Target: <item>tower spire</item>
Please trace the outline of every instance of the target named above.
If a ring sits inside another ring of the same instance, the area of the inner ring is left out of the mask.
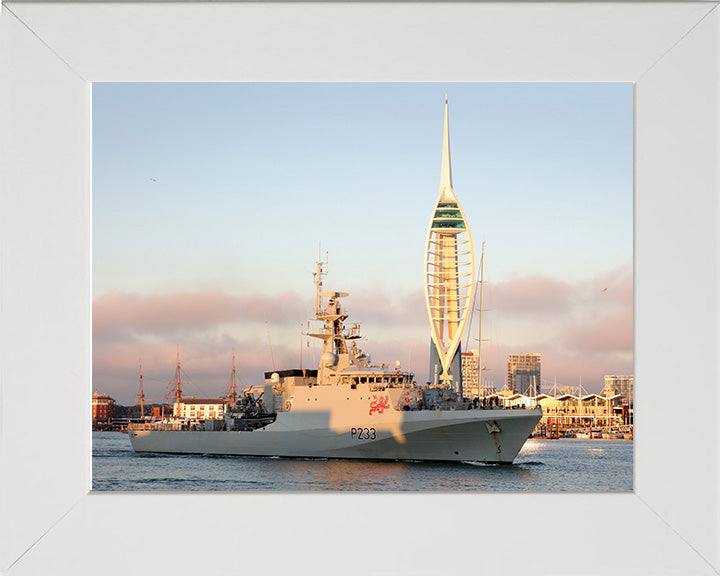
[[[464,212],[452,188],[449,142],[448,100],[446,95],[440,191],[431,219],[426,243],[425,264],[426,279],[425,288],[426,301],[431,327],[431,359],[430,374],[436,374],[441,382],[449,383],[462,395],[460,351],[460,339],[464,330],[474,293],[475,281],[475,269],[472,239]],[[438,374],[438,368],[442,368],[442,373]]]
[[[452,180],[450,154],[449,137],[449,125],[448,98],[446,94],[445,101],[444,128],[443,135],[443,144],[441,170],[440,187],[440,201],[452,201],[456,197],[452,188]]]

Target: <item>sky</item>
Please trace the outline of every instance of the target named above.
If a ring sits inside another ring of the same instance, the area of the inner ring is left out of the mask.
[[[264,371],[300,367],[316,368],[320,348],[303,337],[316,300],[313,277],[319,253],[328,260],[325,288],[351,293],[344,301],[352,322],[360,322],[367,341],[361,346],[377,362],[400,363],[422,382],[428,381],[430,330],[424,295],[424,255],[426,235],[439,190],[445,94],[448,98],[453,187],[468,219],[479,264],[481,244],[485,242],[483,344],[484,378],[503,388],[508,354],[541,352],[543,389],[583,386],[586,392],[601,392],[605,375],[633,373],[633,97],[630,83],[564,84],[560,83],[270,84],[93,84],[93,390],[113,396],[120,405],[136,401],[141,361],[146,398],[163,401],[179,352],[188,396],[219,397],[230,383],[234,354],[239,385],[262,385]],[[462,340],[463,349],[478,347],[476,317]]]

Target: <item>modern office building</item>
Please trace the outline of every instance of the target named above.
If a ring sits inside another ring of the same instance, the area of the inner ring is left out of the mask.
[[[527,396],[538,396],[541,392],[541,357],[540,353],[526,353],[522,354],[512,354],[508,355],[507,368],[507,389],[519,394],[523,394]]]
[[[624,397],[629,404],[633,405],[633,375],[622,376],[614,375],[605,375],[604,380],[605,383],[603,393],[605,396],[610,396],[618,394]]]
[[[463,391],[465,396],[471,398],[478,395],[478,373],[479,363],[478,354],[479,352],[476,348],[469,351],[461,353],[462,375],[462,379]],[[483,397],[491,395],[497,392],[496,388],[487,379],[487,372],[484,377],[480,380],[480,386],[479,397]],[[483,366],[483,371],[486,372],[487,368]]]
[[[477,350],[473,350],[461,353],[462,382],[464,395],[468,397],[473,397],[478,395],[478,384],[479,380],[478,376],[479,370]]]
[[[475,286],[475,264],[472,240],[466,217],[452,187],[449,139],[448,103],[446,96],[440,186],[440,192],[431,218],[427,236],[425,256],[425,294],[431,329],[429,380],[432,384],[448,384],[462,395],[462,372],[460,342],[471,308]]]

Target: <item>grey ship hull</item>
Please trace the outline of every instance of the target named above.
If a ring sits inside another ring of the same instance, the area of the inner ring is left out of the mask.
[[[339,425],[334,423],[327,412],[278,413],[276,421],[266,427],[251,431],[132,430],[129,434],[133,449],[138,452],[327,458],[398,460],[472,461],[492,463],[511,463],[518,453],[541,417],[541,409],[520,409],[428,410],[407,412],[393,411],[357,419],[356,426]]]

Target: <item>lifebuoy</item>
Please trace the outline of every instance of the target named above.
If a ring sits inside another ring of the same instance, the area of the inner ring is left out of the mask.
[[[404,401],[406,404],[409,403],[409,399],[410,398],[406,397],[405,396]]]

